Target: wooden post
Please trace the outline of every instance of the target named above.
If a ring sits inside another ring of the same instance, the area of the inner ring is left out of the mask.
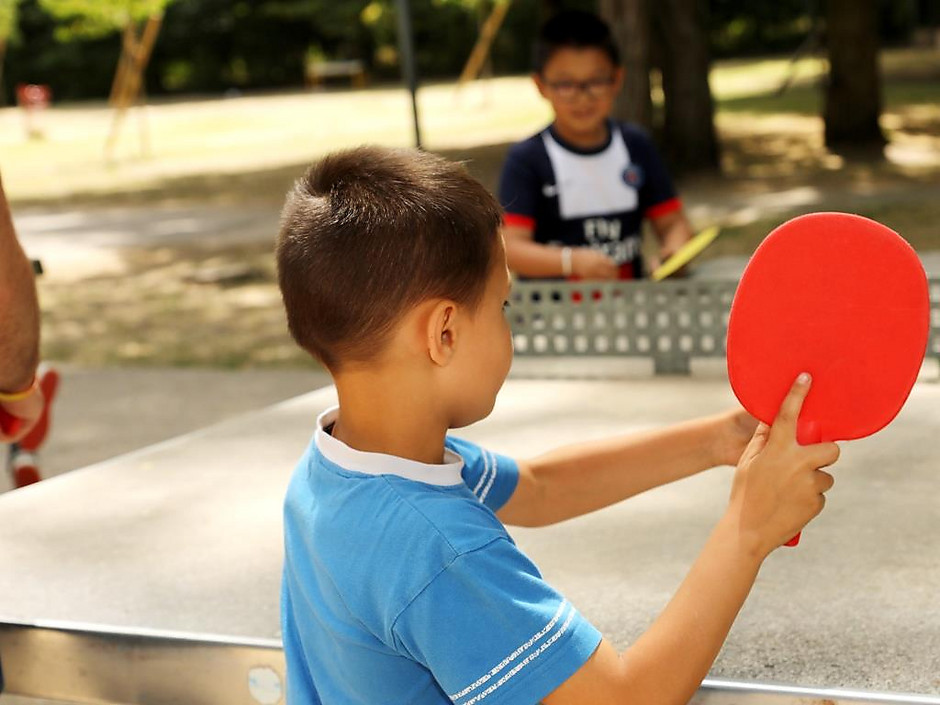
[[[132,23],[126,31],[122,52],[122,61],[119,66],[112,91],[112,99],[115,111],[111,129],[105,147],[105,158],[110,161],[126,111],[136,103],[141,104],[143,76],[150,59],[162,22],[162,15],[152,15],[148,19],[139,39]],[[143,152],[149,152],[148,137],[146,133],[146,125],[142,121],[141,144]]]
[[[131,57],[135,55],[137,48],[136,28],[133,21],[129,21],[125,27],[122,38],[122,49],[109,96],[109,104],[114,108],[117,104],[117,100],[118,96],[123,90],[132,61]]]
[[[493,42],[500,27],[504,20],[512,0],[497,0],[489,16],[482,26],[480,35],[462,71],[458,81],[458,88],[468,81],[475,79],[479,74],[489,54]]]

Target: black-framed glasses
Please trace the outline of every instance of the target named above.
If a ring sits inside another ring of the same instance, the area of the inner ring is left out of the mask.
[[[573,101],[581,92],[594,99],[606,97],[616,80],[612,77],[604,78],[596,78],[583,81],[564,80],[552,82],[545,81],[545,85],[562,101]]]

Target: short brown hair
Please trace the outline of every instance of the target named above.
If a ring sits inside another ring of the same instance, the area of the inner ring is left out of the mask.
[[[501,212],[494,198],[460,165],[425,152],[369,146],[331,154],[313,165],[289,192],[283,210],[277,248],[278,277],[291,334],[297,343],[333,371],[347,361],[367,361],[380,351],[394,325],[406,311],[428,298],[445,297],[474,308],[480,301],[493,261]]]

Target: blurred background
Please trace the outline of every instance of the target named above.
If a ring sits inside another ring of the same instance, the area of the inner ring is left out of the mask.
[[[507,146],[545,127],[551,115],[529,78],[533,39],[541,22],[561,7],[597,10],[614,28],[628,72],[617,115],[650,129],[672,169],[694,227],[721,224],[724,234],[703,256],[701,272],[733,277],[759,241],[782,220],[807,211],[842,210],[867,215],[899,231],[927,258],[940,251],[940,5],[934,0],[629,0],[572,1],[520,0],[0,0],[0,170],[27,253],[44,263],[39,285],[43,316],[43,356],[66,369],[59,423],[49,442],[50,473],[70,468],[320,385],[325,379],[288,338],[274,276],[272,245],[284,192],[312,159],[329,151],[358,144],[415,145],[415,114],[423,147],[459,160],[494,190]],[[147,431],[131,435],[119,430],[122,418]],[[123,439],[91,448],[89,438]],[[413,67],[404,37],[413,34]],[[417,85],[415,106],[406,86]]]

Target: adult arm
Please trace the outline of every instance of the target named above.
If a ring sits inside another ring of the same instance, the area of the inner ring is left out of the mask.
[[[39,310],[32,266],[17,240],[7,199],[0,179],[0,393],[16,393],[27,389],[33,381],[39,357]],[[29,430],[42,408],[41,396],[37,390],[21,399],[0,402],[0,441],[16,440]],[[14,424],[11,417],[21,420]]]

